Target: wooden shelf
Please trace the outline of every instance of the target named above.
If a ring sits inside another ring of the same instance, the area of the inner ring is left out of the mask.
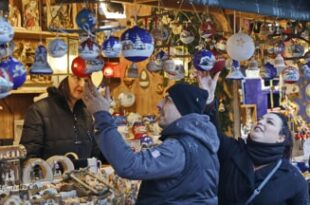
[[[56,37],[57,33],[59,37],[66,37],[73,38],[77,38],[79,37],[78,34],[60,33],[53,32],[41,31],[33,31],[22,28],[15,27],[14,29],[15,33],[14,38],[32,39],[40,39],[41,36],[42,38],[43,39],[52,37]]]
[[[46,92],[47,87],[21,87],[16,90],[13,90],[9,93],[14,94],[41,94]]]

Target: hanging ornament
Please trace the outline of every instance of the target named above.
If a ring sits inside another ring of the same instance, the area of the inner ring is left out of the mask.
[[[282,73],[283,75],[283,79],[285,83],[289,83],[290,84],[295,83],[299,80],[300,76],[298,68],[292,66],[288,66],[288,67],[284,69]]]
[[[75,58],[74,58],[73,62],[72,60],[71,69],[73,74],[79,77],[87,77],[90,75],[86,73],[86,63],[84,59],[79,56]]]
[[[232,61],[228,61],[232,64],[228,67],[230,68],[230,72],[229,73],[226,77],[226,79],[231,80],[241,80],[245,77],[244,76],[240,70],[240,62],[235,60],[230,60]]]
[[[95,59],[100,55],[100,49],[99,45],[90,38],[88,38],[80,44],[79,49],[79,56],[86,60],[90,60]]]
[[[283,70],[286,66],[285,63],[284,59],[281,54],[277,54],[277,56],[274,61],[274,66],[277,70],[277,71],[278,76]]]
[[[4,18],[2,17],[0,17],[0,44],[2,44],[7,43],[13,39],[14,35],[14,30],[10,23]]]
[[[149,75],[148,74],[146,70],[144,69],[143,69],[140,74],[139,81],[139,83],[140,87],[145,89],[145,88],[149,87],[150,83]]]
[[[265,62],[263,69],[260,74],[261,75],[263,79],[267,80],[271,80],[276,77],[277,73],[277,70],[276,69],[271,63],[267,62],[266,64]]]
[[[185,27],[185,30],[184,28],[180,35],[180,39],[182,43],[187,44],[185,45],[192,43],[194,41],[195,37],[189,29],[188,31]]]
[[[304,47],[300,44],[293,44],[291,47],[291,52],[293,57],[299,57],[303,56],[304,52]]]
[[[224,112],[225,111],[225,107],[222,99],[220,99],[219,108],[218,107],[219,112]]]
[[[35,61],[32,65],[30,69],[30,74],[35,74],[50,75],[54,72],[53,71],[47,60],[47,50],[45,46],[41,45],[39,45],[36,50],[35,53]]]
[[[161,26],[152,30],[152,36],[153,36],[155,40],[160,41],[166,41],[168,39],[169,35],[169,31],[165,26]]]
[[[143,61],[149,57],[150,57],[154,49],[154,42],[153,38],[148,31],[137,26],[133,26],[135,27],[128,29],[121,35],[122,51],[123,56],[128,60],[134,62],[138,62]]]
[[[227,48],[226,44],[226,40],[225,39],[221,39],[215,44],[215,48],[219,51],[222,52],[226,51],[226,46]]]
[[[12,57],[9,57],[7,60],[3,61],[0,63],[0,67],[5,69],[7,72],[12,78],[13,85],[13,89],[17,89],[19,87],[23,85],[26,80],[26,70],[23,64],[16,59]]]
[[[113,76],[110,77],[117,78],[121,78],[121,67],[119,62],[107,62],[104,67],[103,70],[103,71],[107,70],[106,71],[107,74],[112,73],[108,70],[113,70]]]
[[[92,31],[92,30],[96,24],[96,19],[95,15],[91,10],[84,8],[77,14],[76,19],[75,19],[78,26],[83,30],[88,31],[86,32]]]
[[[235,60],[240,61],[247,60],[254,54],[255,48],[254,42],[252,38],[248,35],[240,31],[241,32],[239,32],[235,34],[230,37],[229,38],[227,42],[227,52],[230,57]]]
[[[63,39],[62,39],[57,38],[55,39],[50,42],[49,41],[48,48],[48,52],[52,57],[57,58],[62,57],[67,54],[68,49],[67,45]]]
[[[108,39],[103,42],[102,47],[102,54],[106,57],[111,58],[115,58],[119,56],[121,52],[122,48],[122,46],[118,38],[114,36],[110,36]]]
[[[246,68],[246,77],[249,78],[260,78],[259,72],[260,72],[259,68],[258,67],[258,63],[255,59],[254,57],[250,60],[249,65],[247,70]]]
[[[162,70],[162,66],[158,65],[156,62],[157,61],[151,60],[147,63],[147,64],[146,66],[149,72],[157,72],[161,70]]]
[[[274,50],[274,53],[278,55],[278,54],[282,54],[285,50],[285,45],[283,41],[276,41],[273,47],[274,47],[273,52]]]
[[[12,83],[10,79],[11,78],[10,76],[5,69],[0,67],[0,99],[7,97],[10,93],[9,91],[12,90],[14,83],[13,85],[13,81]]]
[[[135,102],[135,97],[134,93],[130,92],[123,92],[118,95],[118,99],[120,103],[121,106],[127,108],[127,107],[131,107]]]
[[[302,66],[303,71],[304,73],[304,77],[308,80],[310,80],[310,62],[307,62],[306,64]]]
[[[169,79],[178,81],[179,80],[183,79],[185,75],[185,69],[183,63],[183,61],[179,60],[175,60],[169,59],[171,60],[166,60],[164,63],[164,71],[166,72]]]
[[[103,74],[106,78],[110,78],[113,77],[114,73],[114,71],[112,67],[111,66],[107,66],[106,67],[105,66],[103,70]]]
[[[212,52],[208,50],[203,49],[195,53],[194,56],[193,62],[194,66],[197,70],[206,71],[207,71],[211,70],[214,66],[216,62],[216,59]]]
[[[213,55],[214,54],[216,61],[213,67],[210,71],[213,75],[214,74],[221,71],[225,68],[225,57],[221,54],[216,51],[217,50],[212,50]]]
[[[202,22],[199,28],[199,32],[201,37],[204,38],[209,38],[213,36],[215,33],[216,35],[216,29],[214,24],[211,19],[212,18],[207,18],[206,20]]]

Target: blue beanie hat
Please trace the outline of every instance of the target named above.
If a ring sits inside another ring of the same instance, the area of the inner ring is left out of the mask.
[[[191,85],[182,83],[178,83],[170,87],[167,91],[172,99],[174,104],[176,105],[176,107],[182,116],[189,114],[194,113],[202,114],[204,111],[206,107],[206,103],[208,98],[208,92],[196,86]]]

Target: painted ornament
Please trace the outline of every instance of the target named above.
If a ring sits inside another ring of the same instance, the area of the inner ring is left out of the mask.
[[[110,36],[108,39],[103,42],[102,47],[102,54],[106,57],[111,58],[115,58],[119,56],[122,50],[122,46],[121,43],[118,38],[114,36]]]
[[[68,49],[67,45],[64,40],[60,39],[55,39],[51,41],[48,45],[48,52],[52,57],[57,58],[62,57],[67,54]]]
[[[35,53],[35,61],[32,65],[30,69],[30,74],[36,74],[49,75],[53,73],[53,71],[47,60],[47,50],[45,46],[41,45],[39,45],[36,50]]]
[[[238,32],[230,37],[229,38],[227,42],[227,52],[228,54],[232,59],[240,61],[247,60],[254,54],[255,48],[254,42],[252,38],[248,35],[242,32]]]
[[[10,23],[2,17],[0,17],[0,44],[2,44],[7,43],[13,39],[14,35],[14,30]]]
[[[194,67],[198,70],[203,71],[207,71],[211,70],[214,66],[216,62],[216,59],[212,52],[208,50],[203,49],[195,53],[193,61]]]
[[[23,85],[26,80],[26,70],[23,64],[16,59],[12,57],[9,57],[7,60],[3,61],[0,63],[0,67],[5,69],[10,76],[11,76],[13,84],[13,89],[16,89]]]
[[[289,66],[285,68],[282,72],[284,82],[290,84],[295,83],[299,80],[300,76],[299,71],[296,67],[290,66]]]
[[[79,50],[79,56],[86,60],[90,60],[95,59],[100,55],[100,48],[98,44],[90,38],[87,38],[86,40],[81,43],[78,50]]]

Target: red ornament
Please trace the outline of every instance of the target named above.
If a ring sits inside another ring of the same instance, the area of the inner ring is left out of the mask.
[[[104,76],[109,78],[110,77],[117,78],[121,78],[120,65],[118,62],[107,62],[104,67],[103,70]]]
[[[210,71],[211,74],[214,74],[221,71],[225,68],[225,60],[224,56],[218,53],[217,51],[213,50],[212,51],[212,52],[214,55],[216,59],[216,62],[213,67]]]
[[[74,75],[78,76],[79,77],[89,77],[90,75],[91,74],[86,74],[86,63],[84,59],[81,57],[79,56],[77,57],[73,60],[71,65],[71,69]]]

